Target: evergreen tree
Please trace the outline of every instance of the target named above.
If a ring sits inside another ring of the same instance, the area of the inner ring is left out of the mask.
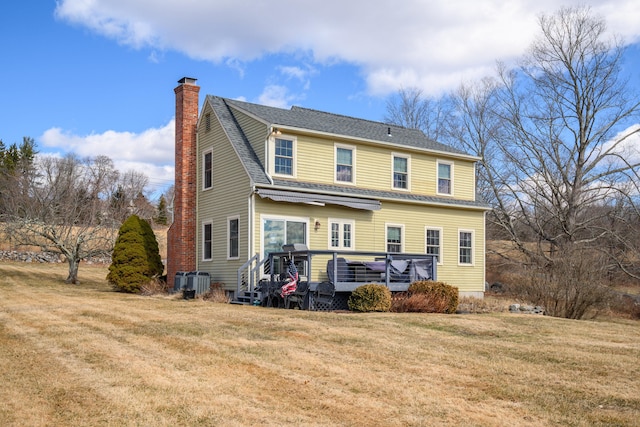
[[[156,223],[162,225],[167,225],[168,223],[168,216],[166,199],[165,199],[164,195],[161,195],[158,202],[157,209],[157,214],[155,220]]]
[[[112,255],[112,263],[109,268],[107,279],[114,289],[122,292],[139,293],[143,285],[162,275],[163,269],[156,237],[148,222],[132,214],[121,226],[119,232]]]

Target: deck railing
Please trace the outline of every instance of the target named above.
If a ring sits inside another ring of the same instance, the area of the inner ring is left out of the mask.
[[[293,257],[301,281],[309,282],[309,289],[314,291],[318,284],[327,280],[334,284],[336,292],[351,292],[357,287],[366,283],[383,283],[392,291],[406,291],[410,283],[417,280],[437,280],[437,258],[432,255],[421,254],[359,251],[303,250],[291,250],[272,253],[258,262],[258,255],[254,256],[238,270],[238,294],[245,291],[254,291],[260,280],[267,278],[271,283],[281,281],[286,278],[288,260]]]

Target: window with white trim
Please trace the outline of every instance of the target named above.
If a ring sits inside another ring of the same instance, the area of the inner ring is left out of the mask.
[[[453,195],[453,164],[449,162],[437,161],[437,193],[445,195]]]
[[[459,230],[459,264],[469,265],[473,264],[473,231],[469,230]]]
[[[262,216],[261,219],[262,226],[261,230],[262,238],[262,252],[263,258],[267,257],[269,253],[276,252],[281,252],[283,244],[288,244],[301,243],[307,245],[308,240],[309,218],[293,217],[267,216]],[[273,266],[273,273],[278,274],[282,272],[279,270],[280,266]],[[265,273],[269,273],[269,266],[265,265]]]
[[[386,225],[386,252],[401,253],[403,250],[403,225]]]
[[[212,222],[208,222],[203,224],[202,235],[203,236],[202,241],[203,242],[202,255],[203,260],[212,260]]]
[[[442,264],[442,228],[436,227],[426,227],[425,232],[425,250],[426,254],[436,256],[438,264]]]
[[[392,156],[393,166],[393,188],[398,189],[409,190],[409,176],[410,158],[407,156],[395,154]]]
[[[335,181],[343,183],[355,183],[354,174],[355,148],[350,146],[336,145],[335,148]]]
[[[212,171],[212,151],[204,152],[203,159],[203,189],[207,189],[212,188],[212,178],[213,180]]]
[[[229,217],[227,220],[227,255],[228,259],[239,259],[239,215],[234,217]]]
[[[280,175],[295,176],[295,141],[291,139],[276,137],[274,141],[274,174]]]
[[[354,239],[354,231],[355,221],[351,220],[337,219],[333,219],[329,218],[329,246],[333,249],[352,250],[355,248]]]

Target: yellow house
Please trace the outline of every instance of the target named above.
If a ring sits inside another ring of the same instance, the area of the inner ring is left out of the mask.
[[[212,282],[221,282],[231,294],[238,290],[239,272],[250,259],[262,260],[271,252],[282,251],[282,244],[300,243],[312,250],[344,252],[361,251],[399,254],[406,253],[435,255],[437,259],[437,279],[457,287],[461,295],[482,297],[485,283],[485,216],[488,206],[476,197],[475,165],[478,158],[432,140],[418,130],[298,107],[281,109],[207,95],[199,112],[198,89],[194,79],[184,78],[176,89],[176,195],[174,203],[174,223],[169,232],[168,277],[170,281],[176,272],[194,270],[209,273]],[[326,270],[318,268],[304,274],[321,276]]]

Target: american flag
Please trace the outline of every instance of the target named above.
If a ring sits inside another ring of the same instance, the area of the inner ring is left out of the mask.
[[[287,296],[291,294],[295,291],[297,287],[298,277],[298,272],[292,258],[291,260],[290,258],[288,266],[288,282],[284,284],[281,288],[281,296],[283,297]]]

